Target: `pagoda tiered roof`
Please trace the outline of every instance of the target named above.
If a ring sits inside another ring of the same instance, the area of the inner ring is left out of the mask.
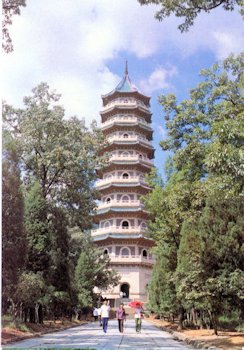
[[[117,97],[122,95],[125,94],[125,96],[131,95],[136,97],[137,95],[139,99],[144,100],[147,105],[149,105],[150,101],[150,97],[147,96],[141,93],[137,87],[133,84],[132,83],[129,77],[128,70],[127,62],[126,60],[126,64],[124,76],[117,86],[110,92],[108,94],[102,95],[102,98],[104,106],[110,101]]]
[[[103,235],[95,236],[94,235],[93,239],[96,243],[100,243],[103,244],[101,245],[114,243],[115,244],[121,243],[136,244],[147,245],[145,246],[153,247],[154,245],[154,241],[150,238],[143,236],[145,235],[139,234],[129,234],[121,236],[120,234],[117,234],[110,232],[107,233]]]

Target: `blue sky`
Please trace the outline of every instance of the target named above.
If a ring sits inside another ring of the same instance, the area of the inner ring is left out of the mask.
[[[166,135],[161,109],[157,101],[158,95],[174,92],[179,100],[187,98],[189,89],[195,86],[200,79],[198,74],[200,69],[209,67],[216,61],[224,58],[231,53],[239,53],[243,48],[243,22],[238,11],[228,12],[220,9],[198,16],[193,27],[187,33],[181,34],[177,27],[180,21],[173,16],[162,22],[156,21],[154,17],[157,6],[142,6],[135,0],[27,0],[27,6],[21,10],[21,16],[15,16],[10,31],[14,46],[14,52],[10,54],[3,54],[3,93],[3,98],[16,107],[21,106],[23,96],[29,95],[33,87],[44,81],[53,89],[62,94],[61,104],[66,108],[66,117],[73,115],[86,119],[88,125],[94,119],[100,122],[101,95],[109,92],[115,87],[123,76],[125,60],[128,60],[130,78],[140,90],[151,97],[151,108],[153,115],[154,145],[156,149],[155,164],[162,175],[166,154],[162,152],[158,144]]]

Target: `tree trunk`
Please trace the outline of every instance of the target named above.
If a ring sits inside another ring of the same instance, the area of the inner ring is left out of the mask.
[[[192,307],[191,312],[191,319],[194,326],[196,326],[197,325],[196,320],[196,311],[194,307]]]
[[[210,320],[212,324],[212,326],[214,330],[214,334],[217,335],[218,335],[218,320],[217,316],[215,312],[208,311],[210,316]]]
[[[35,308],[34,307],[30,307],[29,310],[29,322],[31,323],[35,323]]]
[[[28,322],[28,318],[29,308],[25,306],[24,309],[24,313],[23,320],[25,323]]]
[[[214,334],[217,335],[218,335],[218,319],[215,313],[213,313],[212,318],[213,326],[214,330]]]
[[[183,329],[184,313],[184,311],[185,311],[183,307],[180,307],[179,310],[179,322],[178,329],[181,330]]]
[[[38,311],[39,307],[39,303],[38,302],[35,306],[35,323],[40,323],[39,320],[39,315]]]
[[[17,311],[18,313],[17,309],[17,305],[13,302],[15,301],[11,300],[11,309],[12,321],[16,327],[17,323]]]
[[[38,313],[39,323],[42,324],[43,324],[43,317],[44,319],[43,314],[43,308],[41,304],[39,304]]]

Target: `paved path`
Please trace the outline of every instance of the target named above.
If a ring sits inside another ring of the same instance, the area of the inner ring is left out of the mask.
[[[119,333],[116,320],[109,320],[108,331],[105,335],[97,322],[95,323],[91,323],[61,331],[44,335],[40,337],[22,341],[11,344],[11,346],[4,346],[3,349],[10,348],[20,349],[41,348],[65,348],[82,349],[86,348],[104,350],[108,349],[113,350],[117,349],[124,350],[133,350],[138,349],[142,350],[146,349],[177,350],[188,350],[193,348],[176,341],[170,334],[161,330],[145,320],[143,319],[142,330],[139,334],[135,332],[135,327],[134,320],[127,320],[124,334]]]

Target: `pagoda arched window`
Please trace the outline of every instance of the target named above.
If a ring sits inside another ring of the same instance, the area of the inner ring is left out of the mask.
[[[147,228],[147,224],[145,222],[141,222],[141,226],[140,224],[141,228],[145,228],[143,229]]]
[[[128,247],[123,247],[122,249],[121,247],[120,254],[122,256],[129,256],[130,255],[130,251]]]
[[[111,222],[107,221],[104,223],[104,228],[109,228],[110,227],[110,223]]]
[[[128,229],[129,227],[129,222],[126,220],[125,219],[122,223],[122,228],[124,229]]]
[[[147,250],[144,249],[142,252],[142,256],[146,258],[147,258],[148,254],[147,255]]]
[[[107,198],[106,199],[106,203],[110,203],[111,202],[111,198],[109,197]]]
[[[124,152],[120,155],[122,155],[122,157],[128,157],[130,155],[129,152]]]
[[[108,249],[104,249],[104,250],[103,254],[106,255],[108,255]]]
[[[125,195],[123,195],[121,199],[123,203],[124,202],[129,202],[130,200],[129,196]]]
[[[123,138],[126,138],[126,140],[129,136],[126,132],[124,135],[123,133]]]
[[[122,178],[124,179],[128,179],[129,178],[129,174],[127,173],[123,173]]]

